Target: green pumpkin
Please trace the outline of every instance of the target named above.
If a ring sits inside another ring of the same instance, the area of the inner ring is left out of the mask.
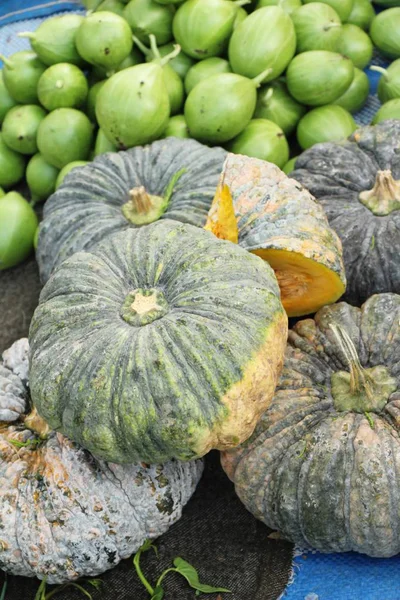
[[[389,557],[400,553],[400,515],[398,510],[400,453],[399,427],[400,417],[399,401],[400,395],[399,355],[400,349],[400,296],[395,294],[376,294],[358,308],[342,303],[322,308],[313,318],[299,321],[289,333],[284,368],[271,406],[261,419],[252,438],[239,449],[224,453],[222,463],[244,505],[254,516],[302,548],[311,547],[323,552],[344,552],[355,551],[375,557]]]
[[[189,223],[201,227],[205,225],[206,219],[218,182],[226,154],[221,148],[210,149],[193,140],[171,139],[156,141],[149,146],[135,148],[128,151],[98,156],[93,163],[70,174],[60,189],[46,202],[37,253],[37,259],[42,280],[46,281],[57,264],[76,251],[89,249],[96,243],[114,232],[137,227],[161,218],[167,218]]]
[[[170,458],[187,460],[203,455],[211,449],[232,447],[248,438],[273,394],[281,366],[287,333],[287,317],[281,304],[278,284],[272,270],[266,263],[235,244],[218,239],[209,231],[166,219],[139,229],[118,232],[88,252],[77,252],[61,264],[44,287],[30,327],[30,389],[33,403],[52,428],[63,433],[100,458],[119,463],[164,462]]]

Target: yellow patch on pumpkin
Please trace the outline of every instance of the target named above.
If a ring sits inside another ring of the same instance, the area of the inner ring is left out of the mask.
[[[232,197],[228,186],[222,182],[218,186],[208,215],[207,222],[204,228],[205,229],[213,233],[217,238],[230,241],[237,244],[238,242],[238,228],[237,221],[234,210]]]

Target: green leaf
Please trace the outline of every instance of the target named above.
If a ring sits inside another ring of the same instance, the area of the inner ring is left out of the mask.
[[[223,588],[215,587],[200,583],[198,574],[195,568],[187,562],[178,556],[173,562],[176,568],[177,572],[181,574],[187,581],[192,588],[205,593],[211,593],[222,592],[231,593],[231,591],[227,589]]]
[[[162,600],[164,597],[164,591],[162,587],[161,586],[157,586],[154,590],[154,593],[151,599],[152,600]]]
[[[46,578],[47,580],[46,576],[41,582],[36,594],[34,600],[46,600]]]
[[[151,539],[147,539],[138,551],[138,553],[140,553],[153,549],[157,557],[158,557],[158,551],[157,547],[153,544],[152,543]]]
[[[104,582],[100,579],[88,579],[87,582],[89,584],[97,589],[100,589]]]
[[[5,579],[1,592],[0,596],[0,600],[5,600],[5,596],[7,587],[7,579]]]

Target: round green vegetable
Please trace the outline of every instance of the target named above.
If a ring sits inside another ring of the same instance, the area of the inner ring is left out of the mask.
[[[30,191],[31,197],[34,203],[46,200],[55,190],[56,181],[59,171],[57,168],[47,162],[40,153],[36,153],[30,160],[27,166],[26,173],[26,180]]]
[[[77,66],[67,63],[59,63],[48,68],[39,79],[37,92],[40,103],[49,111],[64,107],[79,108],[85,102],[88,92],[88,85],[87,80],[84,74]]]
[[[283,166],[283,168],[282,169],[285,174],[289,175],[295,168],[295,164],[298,157],[296,156],[292,158]]]
[[[233,31],[246,17],[247,19],[248,14],[246,10],[243,7],[239,6],[238,6],[235,19],[233,25]]]
[[[0,186],[7,188],[11,187],[20,181],[24,175],[25,169],[25,160],[23,156],[8,147],[4,142],[2,133],[0,131]]]
[[[134,35],[140,39],[144,43],[148,43],[148,36],[151,34],[155,35],[158,45],[168,44],[173,38],[172,27],[172,23],[175,12],[174,7],[167,5],[163,6],[153,0],[130,0],[124,10],[124,17],[130,26]]]
[[[238,9],[243,0],[188,0],[179,7],[173,20],[173,32],[175,39],[180,45],[185,53],[196,59],[202,59],[223,54],[228,44],[229,39],[232,33]]]
[[[95,77],[97,81],[105,79],[115,72],[118,72],[126,68],[140,64],[144,62],[144,57],[142,53],[134,46],[131,51],[129,55],[118,65],[118,67],[111,71],[98,66],[93,66],[91,73],[91,78]]]
[[[307,113],[300,121],[297,128],[297,138],[300,145],[304,150],[318,143],[325,142],[333,142],[345,139],[356,129],[356,124],[353,118],[349,112],[340,106],[334,105],[326,105],[314,109]]]
[[[98,11],[103,11],[112,12],[122,17],[125,16],[123,12],[126,4],[118,0],[104,0],[104,1],[100,3],[96,9],[96,13]]]
[[[195,64],[195,61],[181,50],[176,56],[171,59],[168,63],[181,78],[183,81],[189,69]],[[176,46],[173,42],[159,47],[158,50],[161,57],[171,54],[174,50]],[[149,53],[146,57],[146,61],[150,62],[154,57],[150,49]]]
[[[22,154],[33,154],[37,152],[37,144],[36,139],[39,126],[46,115],[46,111],[42,107],[35,105],[14,106],[7,114],[4,120],[2,127],[3,140],[11,149]]]
[[[296,31],[297,47],[297,53],[313,50],[321,50],[336,51],[341,30],[341,21],[335,10],[327,4],[320,2],[315,2],[303,5],[302,7],[292,13],[291,17]]]
[[[227,145],[227,149],[235,154],[239,154],[257,158],[270,162],[281,168],[286,164],[289,158],[289,147],[283,131],[278,125],[266,119],[253,119],[240,134]]]
[[[354,67],[351,60],[337,53],[326,51],[310,51],[297,55],[291,62],[286,73],[286,81],[290,94],[300,103],[313,106],[317,106],[332,103],[348,89],[354,77]]]
[[[244,20],[234,31],[229,43],[229,61],[234,72],[250,78],[254,78],[269,68],[269,73],[265,75],[264,82],[273,80],[284,71],[294,55],[296,47],[296,36],[294,26],[290,16],[277,6],[271,6],[258,9]]]
[[[283,9],[286,13],[291,14],[297,9],[302,6],[301,0],[259,0],[256,6],[256,9],[262,8],[268,6],[278,6]]]
[[[37,139],[38,148],[44,159],[52,165],[60,169],[69,163],[76,160],[85,160],[88,156],[92,144],[93,132],[93,127],[87,116],[83,112],[70,108],[61,108],[53,111],[46,116],[42,121],[39,127]]]
[[[77,160],[79,161],[73,161],[66,165],[60,170],[56,180],[55,189],[57,190],[58,188],[63,182],[67,174],[71,171],[77,167],[81,167],[87,165],[89,161],[81,161]]]
[[[14,107],[17,103],[10,94],[4,82],[3,73],[0,69],[0,124],[2,123],[6,115],[10,109]]]
[[[114,144],[108,140],[101,128],[99,128],[96,138],[93,156],[94,157],[107,152],[114,152],[117,150]]]
[[[169,119],[166,129],[164,130],[163,137],[165,138],[169,137],[186,138],[190,138],[189,132],[186,121],[184,115],[175,115]]]
[[[33,248],[33,242],[36,230],[38,226],[38,220],[34,211],[27,201],[18,192],[10,192],[0,198],[0,271],[14,266],[20,263],[29,255]]]
[[[341,29],[337,50],[343,55],[351,59],[355,67],[362,69],[368,65],[372,57],[373,49],[373,45],[369,36],[362,29],[355,25],[349,24],[344,24]]]
[[[114,13],[108,12],[95,12],[87,16],[83,21],[76,34],[75,42],[79,54],[89,63],[111,71],[117,68],[122,61],[130,54],[133,46],[132,34],[130,28],[125,19]]]
[[[80,66],[84,65],[84,61],[78,52],[75,43],[75,37],[77,31],[84,19],[82,16],[74,14],[66,14],[66,15],[54,17],[44,20],[35,32],[20,33],[19,36],[29,38],[31,46],[43,63],[49,66],[58,63],[64,63],[65,62]]]
[[[400,6],[383,11],[375,16],[371,24],[370,31],[370,36],[375,46],[377,46],[382,53],[393,59],[400,57],[400,37],[399,33],[400,29]]]
[[[365,72],[355,67],[354,72],[354,77],[350,86],[343,95],[333,102],[333,104],[338,105],[342,107],[351,113],[356,113],[364,106],[368,98],[370,90],[369,80]]]
[[[370,0],[354,0],[353,7],[351,12],[347,20],[347,23],[353,24],[358,26],[364,30],[368,31],[370,27],[372,21],[375,16],[375,12]]]
[[[4,83],[9,93],[15,101],[21,104],[29,104],[38,103],[37,88],[38,82],[42,74],[46,70],[46,66],[40,61],[35,53],[31,51],[20,51],[7,58],[0,55],[0,59],[5,63],[2,70]]]
[[[96,103],[96,113],[97,121],[107,137],[118,149],[125,149],[137,145],[147,143],[158,138],[163,132],[167,124],[170,114],[170,102],[162,65],[152,62],[152,63],[137,65],[117,73],[107,80],[98,93]],[[164,57],[163,61],[168,58]]]
[[[400,98],[396,98],[390,100],[381,106],[375,114],[371,124],[376,124],[389,119],[400,119]]]
[[[85,111],[90,120],[94,123],[98,122],[97,121],[95,111],[97,96],[100,90],[106,82],[106,80],[103,80],[96,83],[90,88],[88,93],[86,107]]]
[[[192,66],[189,70],[184,80],[186,94],[189,94],[192,89],[201,81],[213,75],[224,73],[228,73],[232,71],[227,60],[219,57],[212,57],[200,61]]]
[[[331,6],[335,10],[342,22],[346,22],[351,13],[353,6],[353,0],[325,0],[325,3]],[[311,3],[319,0],[303,0],[303,4]]]
[[[393,61],[386,69],[379,66],[372,66],[368,68],[381,73],[382,75],[379,81],[377,91],[379,99],[382,104],[394,98],[400,98],[400,59]]]
[[[151,51],[141,43],[139,39],[133,36],[134,40],[145,55],[151,53],[152,58],[151,62],[160,65],[163,71],[164,79],[167,88],[170,106],[170,116],[180,112],[183,106],[184,96],[184,88],[182,80],[176,72],[171,67],[169,63],[170,58],[177,55],[180,51],[179,46],[175,45],[172,54],[167,56],[167,63],[165,63],[166,57],[161,57],[160,53],[158,49],[156,39],[154,35],[150,34],[150,41]]]
[[[267,119],[277,124],[283,131],[288,136],[295,128],[299,120],[306,113],[306,108],[295,100],[289,93],[285,84],[277,80],[269,85],[263,86],[259,89],[257,96],[257,103],[254,115],[255,118]]]
[[[264,77],[264,73],[260,74],[258,78],[251,80],[234,73],[223,73],[204,80],[194,87],[188,96],[185,104],[184,113],[189,130],[190,136],[201,141],[215,143],[227,142],[237,136],[249,123],[254,113],[257,97],[256,89]]]

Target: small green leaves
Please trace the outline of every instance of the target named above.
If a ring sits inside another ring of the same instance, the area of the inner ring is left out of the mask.
[[[96,589],[99,589],[103,583],[100,579],[92,579],[84,580],[80,583],[74,582],[69,582],[58,586],[52,590],[46,593],[46,576],[42,581],[38,589],[34,600],[51,600],[51,598],[68,587],[73,587],[79,590],[84,596],[90,600],[93,600],[93,598],[89,591],[86,590],[81,583],[86,583],[90,585]],[[1,595],[0,600],[5,600]]]
[[[151,599],[152,600],[162,600],[164,597],[164,591],[162,587],[161,586],[157,586],[154,590],[154,593]]]
[[[181,574],[187,581],[191,587],[195,589],[204,593],[210,593],[223,592],[230,593],[231,591],[225,588],[213,587],[205,584],[201,584],[199,580],[198,574],[195,568],[187,562],[178,556],[173,562],[177,572]]]
[[[175,572],[183,576],[191,587],[196,590],[196,597],[202,593],[210,593],[223,592],[230,593],[229,589],[215,587],[200,583],[198,574],[196,569],[186,561],[180,557],[176,557],[173,562],[174,566],[163,571],[157,581],[154,589],[145,577],[142,571],[139,563],[141,554],[152,547],[158,557],[157,548],[147,539],[134,556],[133,563],[139,578],[151,596],[151,600],[162,600],[164,597],[164,590],[161,584],[166,575],[171,572]]]

